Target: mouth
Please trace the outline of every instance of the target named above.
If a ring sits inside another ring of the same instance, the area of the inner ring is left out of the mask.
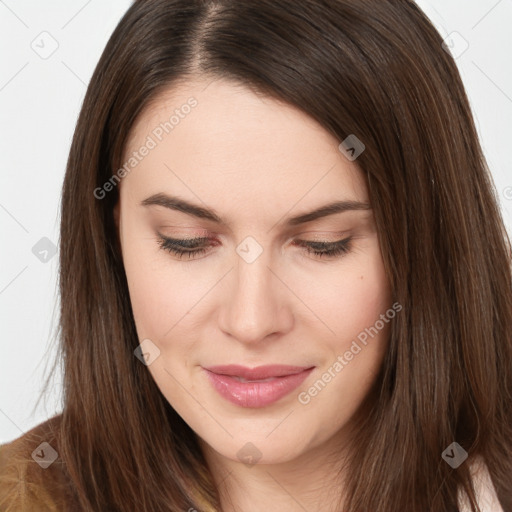
[[[237,365],[227,365],[223,366],[214,366],[203,369],[206,373],[210,383],[221,397],[238,406],[249,408],[260,408],[276,402],[298,387],[311,373],[314,367],[304,367],[284,365],[271,365],[249,368]]]

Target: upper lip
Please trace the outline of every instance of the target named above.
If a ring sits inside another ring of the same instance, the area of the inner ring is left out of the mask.
[[[205,367],[205,369],[215,374],[240,377],[247,380],[257,380],[275,377],[281,377],[300,373],[311,368],[306,366],[303,367],[287,365],[268,365],[250,368],[239,365],[219,365],[217,366]]]

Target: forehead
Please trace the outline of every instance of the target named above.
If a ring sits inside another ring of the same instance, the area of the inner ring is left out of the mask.
[[[255,92],[245,86],[222,80],[183,83],[167,89],[156,96],[141,114],[132,128],[124,153],[124,163],[145,146],[150,148],[122,182],[122,187],[134,187],[146,194],[178,190],[189,197],[195,195],[201,199],[212,199],[207,203],[219,206],[219,196],[225,202],[238,202],[240,207],[249,202],[268,208],[269,203],[291,207],[290,201],[296,201],[307,194],[313,205],[315,198],[368,200],[365,184],[360,171],[355,162],[348,161],[338,149],[339,141],[307,114],[295,107]]]

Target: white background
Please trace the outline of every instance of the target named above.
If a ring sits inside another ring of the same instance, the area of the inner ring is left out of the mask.
[[[57,278],[58,254],[43,263],[32,252],[33,246],[44,236],[58,246],[60,191],[73,130],[89,79],[110,35],[131,2],[127,0],[45,0],[0,0],[0,35],[2,59],[0,69],[0,139],[1,143],[0,204],[0,227],[2,239],[0,278],[1,353],[0,360],[0,443],[13,439],[60,410],[60,373],[53,382],[45,401],[36,403],[44,380],[46,366],[56,352],[54,340],[58,315]],[[472,105],[483,147],[496,184],[508,230],[512,231],[512,179],[510,150],[512,130],[512,75],[509,57],[512,49],[512,3],[508,0],[418,0],[444,38],[453,32],[454,52],[458,53],[470,46],[456,59]],[[31,46],[52,50],[52,44],[59,46],[52,55],[43,60]]]

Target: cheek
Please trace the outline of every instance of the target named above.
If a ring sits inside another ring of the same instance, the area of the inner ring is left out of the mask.
[[[322,319],[329,327],[331,332],[322,337],[314,338],[323,340],[319,353],[323,354],[321,367],[320,382],[311,391],[314,396],[322,390],[322,398],[314,407],[341,401],[344,406],[331,413],[337,418],[336,422],[342,422],[353,413],[369,390],[379,371],[388,343],[390,323],[395,314],[391,307],[391,294],[379,247],[376,241],[367,245],[365,251],[352,260],[347,259],[346,265],[341,265],[335,276],[331,276],[330,283],[325,282],[323,302],[324,308],[319,310],[325,315]],[[321,293],[320,289],[315,289],[315,293]]]
[[[389,307],[391,298],[388,281],[378,249],[369,255],[366,262],[357,271],[353,273],[339,292],[338,296],[342,298],[342,313],[341,317],[344,326],[354,335],[354,329],[360,331],[374,324],[381,314],[384,314]]]
[[[302,279],[301,292],[307,303],[325,325],[323,325],[326,335],[323,339],[328,339],[342,348],[346,343],[366,328],[372,326],[390,306],[391,297],[389,283],[384,267],[378,243],[372,239],[365,244],[364,248],[333,267],[329,272],[319,273],[312,279],[306,280]],[[321,322],[316,322],[318,329],[322,327]]]
[[[123,256],[133,314],[139,339],[149,338],[159,345],[162,351],[177,346],[169,343],[177,337],[182,340],[181,349],[188,349],[194,338],[191,334],[201,327],[209,310],[207,306],[216,292],[215,283],[219,280],[218,275],[222,275],[221,269],[208,266],[198,266],[191,262],[177,260],[160,248],[156,239],[151,234],[145,233],[141,236],[129,235],[125,238]]]
[[[165,256],[151,233],[141,231],[142,235],[137,235],[137,229],[133,229],[123,235],[123,261],[129,289],[131,304],[139,338],[149,338],[157,341],[161,335],[171,328],[175,321],[174,317],[180,312],[182,303],[180,292],[185,289],[185,280],[182,274],[175,271],[169,266],[162,265]]]

